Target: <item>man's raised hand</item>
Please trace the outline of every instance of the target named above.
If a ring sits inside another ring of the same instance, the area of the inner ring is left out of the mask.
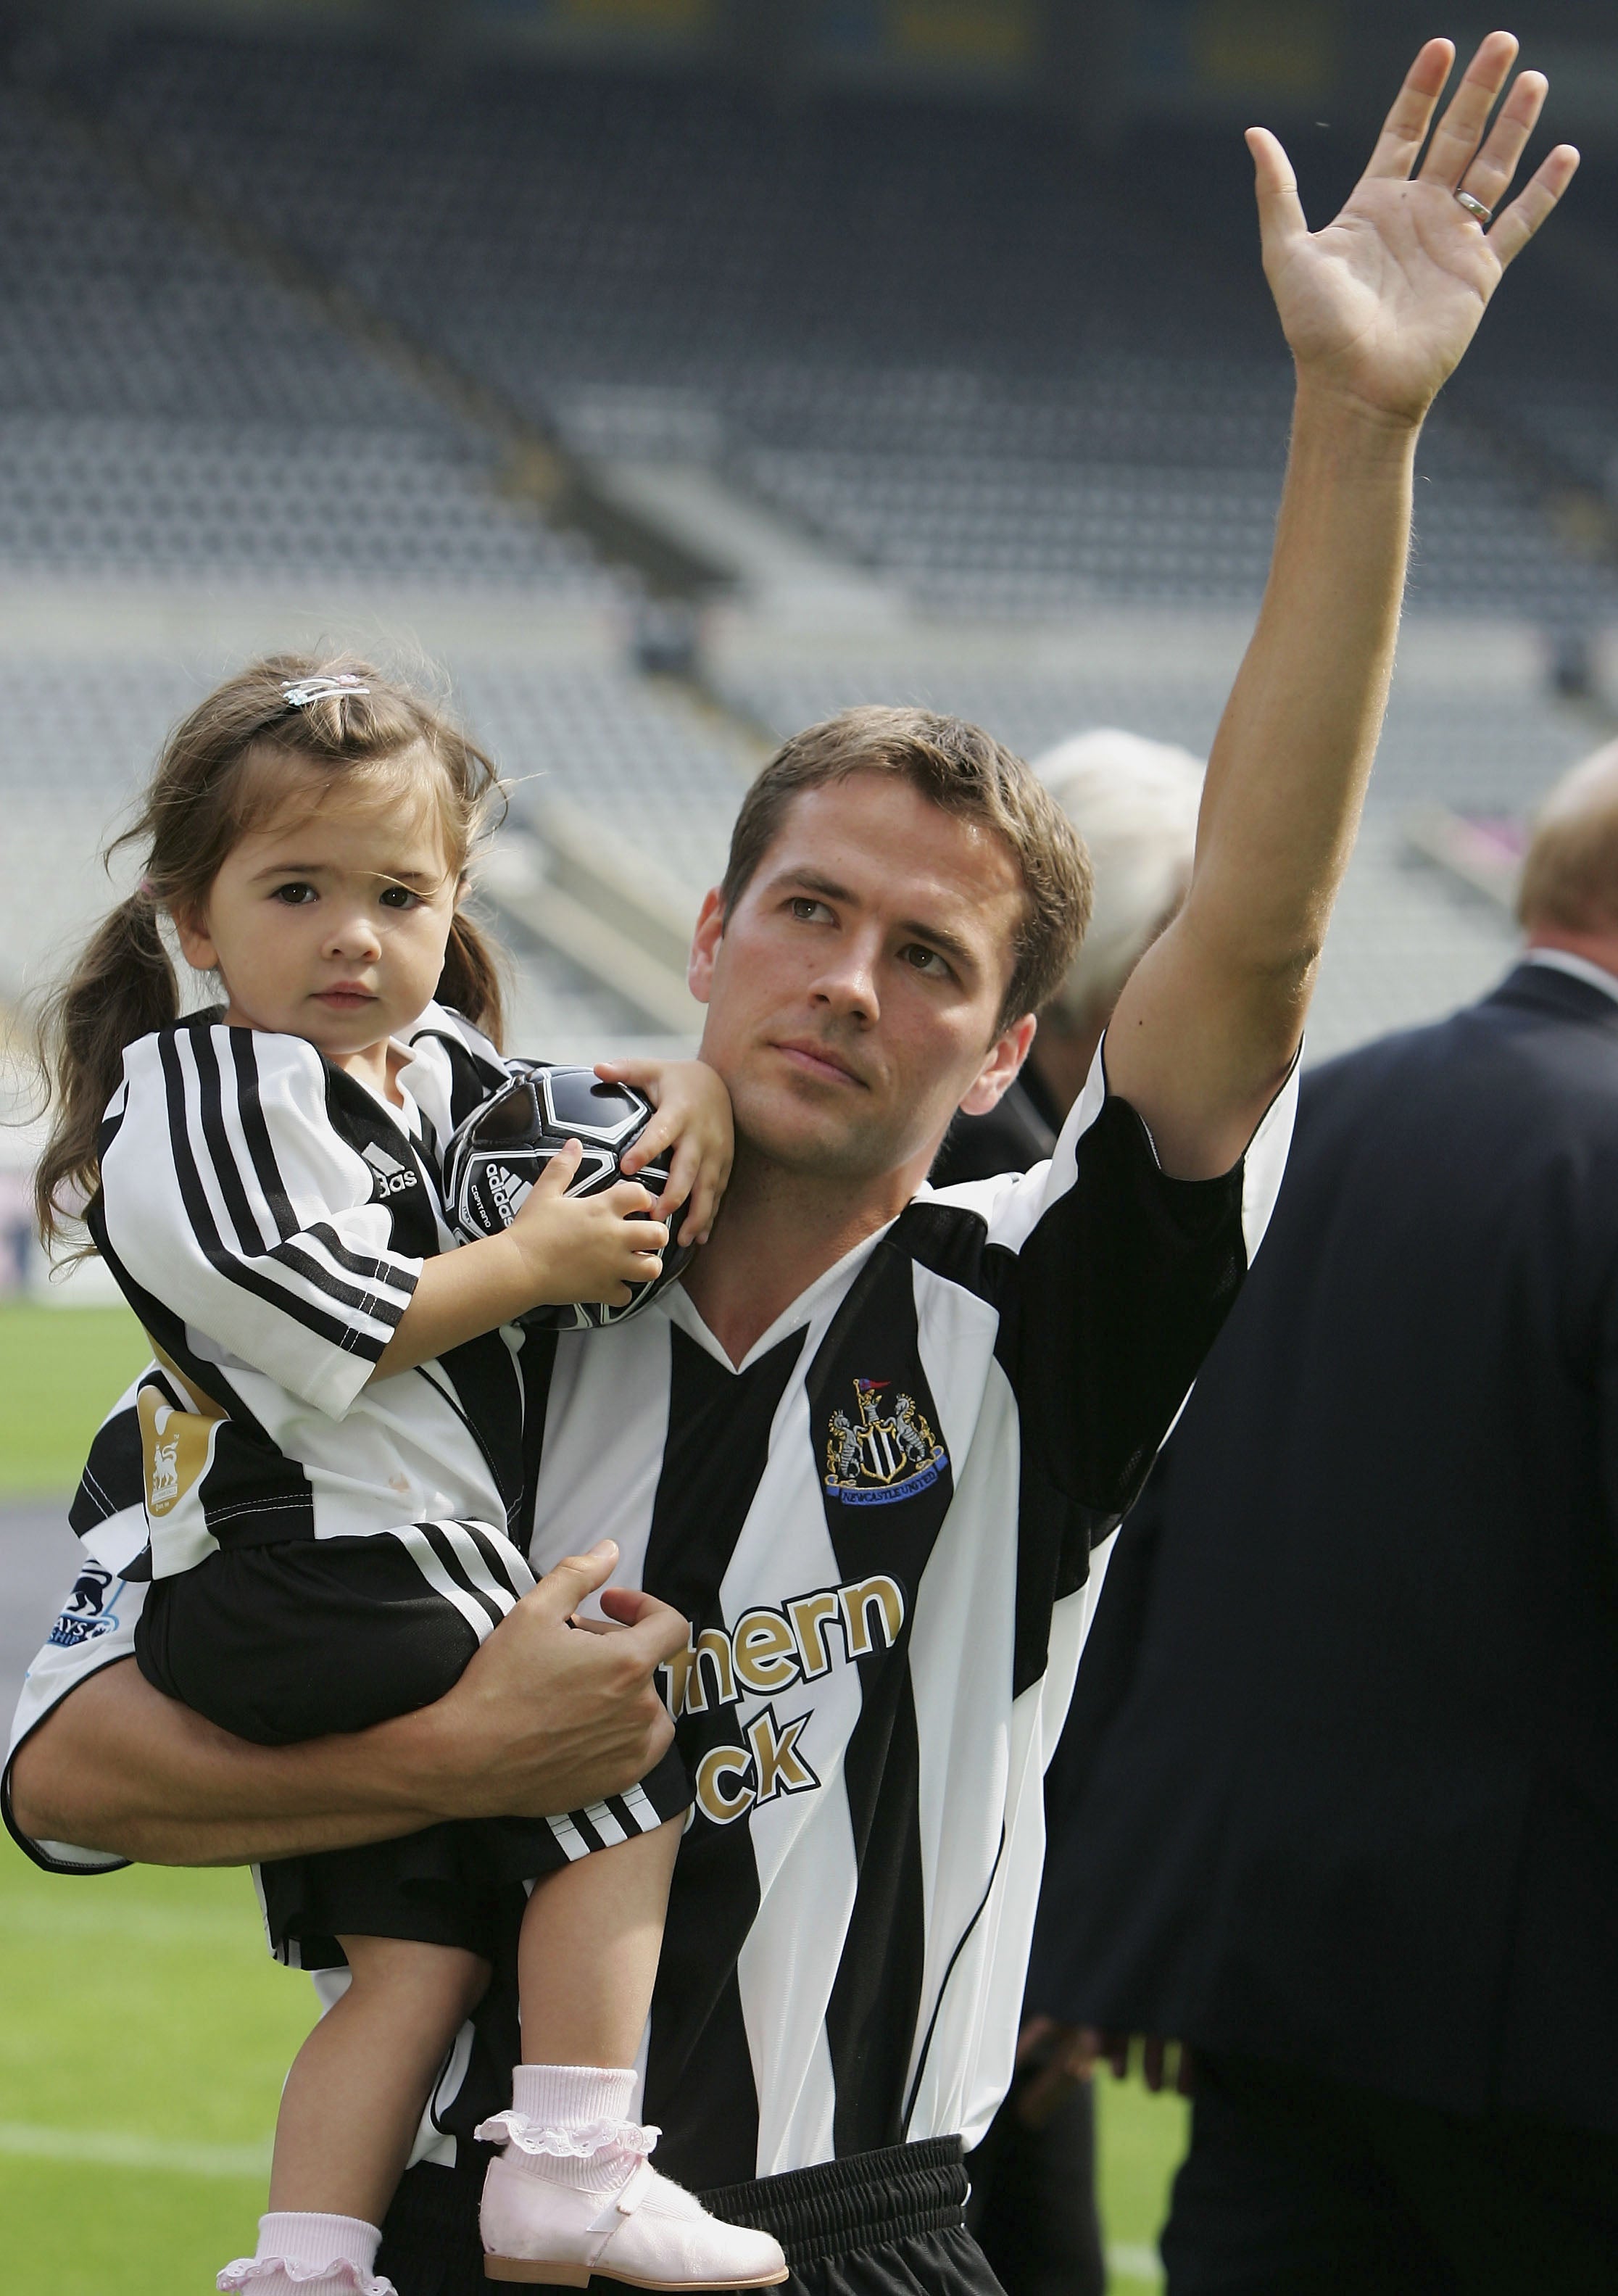
[[[1385,422],[1417,424],[1462,357],[1505,268],[1550,213],[1577,170],[1579,154],[1572,145],[1556,145],[1515,201],[1501,207],[1545,100],[1548,84],[1540,73],[1522,72],[1491,127],[1489,119],[1511,73],[1519,44],[1510,33],[1494,32],[1482,42],[1417,167],[1456,53],[1449,40],[1430,40],[1417,57],[1359,182],[1335,221],[1315,234],[1308,227],[1285,152],[1269,130],[1252,128],[1246,139],[1254,161],[1265,270],[1301,379],[1328,389]],[[1496,214],[1488,229],[1454,197],[1461,189]]]

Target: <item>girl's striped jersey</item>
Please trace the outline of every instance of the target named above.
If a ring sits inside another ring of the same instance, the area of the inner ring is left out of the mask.
[[[538,1570],[603,1535],[620,1542],[622,1569],[692,1620],[688,1647],[664,1679],[698,1800],[679,1858],[646,2051],[645,2113],[665,2128],[659,2161],[685,2183],[710,2188],[908,2139],[981,2133],[1008,2082],[1043,1850],[1042,1772],[1059,1733],[1110,1540],[1238,1290],[1280,1185],[1294,1097],[1288,1085],[1232,1175],[1196,1185],[1165,1178],[1135,1112],[1107,1093],[1101,1055],[1048,1162],[1026,1175],[919,1193],[899,1218],[825,1274],[734,1366],[678,1289],[624,1325],[592,1334],[530,1334],[517,1358],[527,1394],[527,1544]],[[129,1650],[144,1527],[129,1501],[127,1404],[103,1428],[73,1516],[93,1560],[25,1691],[13,1743],[77,1681]],[[487,2110],[514,2044],[508,1986],[496,1985],[438,2089],[423,2146],[442,2159]],[[72,1871],[92,1863],[82,1851],[36,1843],[32,1854]]]
[[[142,1388],[139,1412],[154,1576],[176,1574],[223,1546],[374,1531],[423,1519],[476,1518],[505,1530],[522,1506],[523,1398],[513,1334],[495,1334],[381,1383],[370,1377],[410,1300],[424,1259],[452,1244],[438,1198],[439,1147],[456,1121],[506,1076],[495,1048],[456,1014],[430,1005],[408,1035],[413,1058],[398,1076],[407,1105],[395,1110],[298,1037],[224,1025],[206,1015],[132,1045],[101,1136],[102,1190],[86,1216],[96,1244],[155,1343],[159,1367]]]

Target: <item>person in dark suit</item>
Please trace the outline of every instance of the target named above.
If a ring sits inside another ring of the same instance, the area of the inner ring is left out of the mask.
[[[1190,880],[1203,767],[1183,750],[1106,727],[1069,738],[1034,761],[1034,768],[1079,829],[1089,851],[1094,882],[1093,917],[1078,958],[1063,987],[1041,1013],[1032,1050],[1016,1082],[988,1116],[956,1119],[931,1177],[937,1186],[1028,1168],[1051,1154],[1062,1121],[1081,1088],[1117,999],[1134,965],[1178,910]],[[1093,2103],[1088,2082],[1053,2081],[1043,2023],[1025,2025],[1019,2072],[1008,2098],[969,2162],[968,2221],[1008,2296],[1100,2296],[1106,2280],[1096,2194]]]
[[[1064,1810],[1054,1836],[1028,2000],[1071,2024],[1184,2038],[1195,2059],[1193,2137],[1162,2243],[1170,2296],[1608,2296],[1618,2288],[1618,743],[1558,784],[1535,830],[1521,884],[1525,959],[1479,1004],[1333,1062],[1305,1080],[1290,1169],[1263,1251],[1113,1562],[1070,1729]]]

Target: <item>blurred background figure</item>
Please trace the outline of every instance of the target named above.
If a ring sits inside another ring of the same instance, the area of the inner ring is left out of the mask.
[[[1097,1045],[1132,967],[1178,910],[1190,880],[1203,767],[1179,746],[1108,726],[1068,738],[1033,760],[1034,767],[1083,835],[1095,869],[1095,906],[1080,955],[1060,994],[1041,1012],[1033,1048],[1018,1081],[989,1115],[956,1119],[932,1177],[936,1186],[1023,1168],[1050,1153],[1062,1121],[1085,1082]]]
[[[1263,1252],[1113,1559],[1071,1731],[1028,1997],[1070,2024],[1181,2037],[1195,2051],[1194,2135],[1162,2244],[1171,2296],[1491,2296],[1531,2289],[1592,2296],[1618,2284],[1618,743],[1567,775],[1540,813],[1521,880],[1524,957],[1493,994],[1439,1025],[1379,1041],[1306,1077],[1291,1167]]]
[[[1050,1153],[1061,1123],[1082,1086],[1112,1011],[1133,967],[1175,914],[1190,881],[1203,768],[1187,750],[1113,727],[1069,737],[1033,763],[1080,832],[1090,853],[1095,887],[1091,924],[1068,980],[1040,1015],[1034,1046],[1020,1078],[992,1112],[979,1118],[957,1118],[932,1177],[936,1186],[1023,1168]],[[969,2224],[1009,2296],[1097,2296],[1105,2284],[1103,2235],[1096,2202],[1093,2093],[1088,2081],[1051,2086],[1041,2030],[1028,2026],[1018,2079],[983,2143],[970,2160]],[[1060,1754],[1052,1774],[1064,1774]]]

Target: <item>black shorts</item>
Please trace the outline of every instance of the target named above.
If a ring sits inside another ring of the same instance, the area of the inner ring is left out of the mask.
[[[771,2233],[784,2247],[791,2276],[780,2296],[1002,2296],[999,2284],[963,2222],[967,2185],[960,2138],[945,2137],[873,2152],[702,2194],[704,2202],[718,2217]],[[388,2213],[376,2268],[392,2280],[399,2296],[480,2296],[487,2288],[477,2224],[484,2161],[453,2169],[422,2165],[407,2172]],[[591,2280],[592,2296],[624,2286],[604,2276]]]
[[[505,1535],[476,1521],[434,1521],[361,1535],[221,1550],[188,1571],[153,1583],[136,1627],[136,1654],[143,1674],[160,1690],[236,1735],[268,1746],[361,1730],[434,1702],[452,1687],[486,1636],[535,1581],[525,1560]],[[622,1795],[556,1817],[480,1819],[442,1824],[392,1841],[267,1863],[257,1869],[271,1947],[280,1959],[304,1969],[342,1965],[341,1934],[374,1935],[490,1952],[497,1902],[512,1888],[682,1814],[692,1799],[683,1766],[672,1748],[648,1777]]]

